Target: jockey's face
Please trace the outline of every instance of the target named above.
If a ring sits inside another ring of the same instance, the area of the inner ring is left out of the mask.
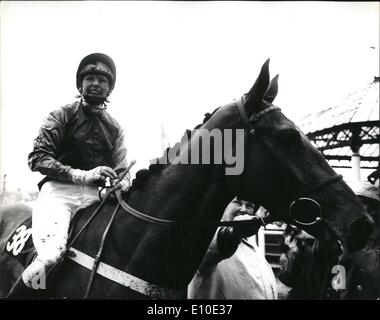
[[[105,100],[109,94],[110,92],[110,84],[108,79],[106,76],[99,74],[89,74],[91,75],[87,75],[83,78],[81,92],[83,96],[93,99],[100,99]]]

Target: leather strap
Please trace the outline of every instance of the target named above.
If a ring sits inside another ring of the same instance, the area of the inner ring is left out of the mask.
[[[201,226],[205,224],[213,225],[218,226],[232,226],[243,225],[249,223],[253,224],[258,223],[261,225],[265,225],[264,219],[250,220],[225,221],[175,221],[157,218],[143,213],[133,208],[126,203],[122,197],[120,192],[118,189],[115,193],[118,201],[121,206],[126,212],[139,219],[153,224],[158,225],[165,227],[175,227],[194,226],[198,225]]]
[[[244,124],[249,130],[249,134],[253,134],[255,131],[255,129],[252,123],[256,121],[265,114],[272,111],[277,110],[281,110],[280,108],[272,104],[270,104],[270,106],[263,110],[257,113],[252,114],[250,118],[248,116],[246,111],[244,107],[245,102],[243,97],[235,101],[236,104],[238,108],[239,112]]]
[[[115,282],[125,287],[150,297],[154,299],[170,299],[174,297],[181,292],[175,290],[162,287],[148,282],[132,275],[126,272],[116,268],[103,262],[100,262],[96,272],[98,274],[105,278]],[[84,267],[88,269],[88,270],[92,270],[94,263],[95,259],[73,247],[72,246],[69,250],[67,258]]]

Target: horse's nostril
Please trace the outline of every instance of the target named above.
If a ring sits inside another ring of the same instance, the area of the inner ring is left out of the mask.
[[[349,251],[354,251],[362,249],[366,244],[368,240],[368,238],[371,233],[373,229],[373,224],[367,217],[363,217],[358,219],[352,223],[349,229],[349,234],[352,235],[351,239],[347,245]]]

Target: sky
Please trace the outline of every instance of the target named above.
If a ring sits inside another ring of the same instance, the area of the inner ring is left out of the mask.
[[[318,111],[339,103],[352,91],[363,87],[379,74],[379,2],[238,2],[220,1],[195,2],[153,1],[27,1],[1,1],[0,50],[0,166],[1,176],[7,173],[7,189],[37,190],[36,184],[42,176],[31,172],[27,164],[27,158],[44,117],[51,111],[76,100],[75,73],[80,60],[91,52],[103,52],[113,57],[117,68],[116,86],[110,98],[109,111],[125,129],[129,159],[138,160],[133,171],[149,166],[149,160],[162,154],[161,133],[163,128],[170,145],[176,144],[186,129],[191,129],[203,120],[204,114],[241,96],[252,86],[264,61],[269,57],[271,76],[279,75],[279,91],[275,104],[281,107],[284,114],[294,121],[309,113]]]

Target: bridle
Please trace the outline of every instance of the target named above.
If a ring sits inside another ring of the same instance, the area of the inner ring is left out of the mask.
[[[326,186],[336,182],[342,180],[342,175],[335,175],[308,185],[304,185],[300,187],[301,190],[295,200],[290,203],[289,210],[289,215],[296,224],[303,226],[309,226],[317,224],[323,221],[322,215],[322,209],[319,203],[313,199],[305,196],[318,190]],[[262,111],[258,113],[254,114],[249,118],[244,107],[244,99],[242,96],[236,103],[242,119],[245,125],[248,129],[248,134],[252,135],[255,134],[256,130],[254,127],[254,123],[258,121],[260,117],[269,112],[276,110],[282,110],[276,106],[265,101],[262,101],[269,106]],[[293,214],[293,209],[295,205],[301,201],[311,203],[317,207],[319,213],[312,222],[307,222],[296,219]],[[264,143],[262,143],[272,157],[274,156],[269,147]]]
[[[126,212],[135,217],[146,222],[166,227],[182,227],[188,225],[202,225],[206,224],[220,226],[234,226],[247,223],[252,223],[252,220],[228,221],[176,221],[158,218],[145,214],[133,208],[126,203],[122,197],[120,192],[116,190],[115,194],[120,205]],[[256,130],[254,126],[255,122],[268,113],[275,110],[280,110],[280,108],[272,104],[271,104],[265,109],[248,117],[244,105],[245,102],[243,96],[241,98],[235,101],[237,108],[245,126],[245,130],[247,130],[249,135],[254,134]],[[342,175],[334,175],[318,182],[305,188],[302,193],[305,194],[313,192],[325,186],[333,183],[342,179]],[[310,201],[321,209],[321,207],[318,202],[310,198],[304,197],[299,197],[292,202],[289,208],[290,212],[290,216],[292,216],[291,211],[297,201]],[[315,224],[322,221],[323,217],[316,217],[315,221],[311,223],[294,220],[295,222],[301,225],[306,225]],[[269,217],[265,218],[260,218],[257,222],[264,226],[265,226]]]
[[[326,186],[334,183],[343,179],[342,175],[333,174],[334,175],[313,183],[300,186],[300,191],[296,199],[292,201],[289,207],[288,215],[295,224],[300,226],[305,229],[306,228],[323,224],[328,229],[330,234],[333,235],[334,233],[331,228],[324,220],[322,216],[322,206],[315,200],[306,196]],[[249,118],[244,107],[244,99],[243,97],[236,102],[236,103],[242,119],[245,125],[248,130],[248,134],[251,135],[255,134],[256,130],[254,124],[260,117],[269,112],[276,110],[280,110],[280,108],[264,101],[263,102],[269,106],[262,111],[253,115]],[[301,203],[314,206],[318,212],[312,221],[303,221],[297,218],[295,212],[294,208]],[[263,145],[271,156],[275,159],[275,157],[270,147],[266,145],[264,139],[262,139]],[[338,238],[334,237],[336,241],[339,245],[343,253],[343,246],[341,242]],[[293,180],[297,181],[297,179],[293,176]]]

